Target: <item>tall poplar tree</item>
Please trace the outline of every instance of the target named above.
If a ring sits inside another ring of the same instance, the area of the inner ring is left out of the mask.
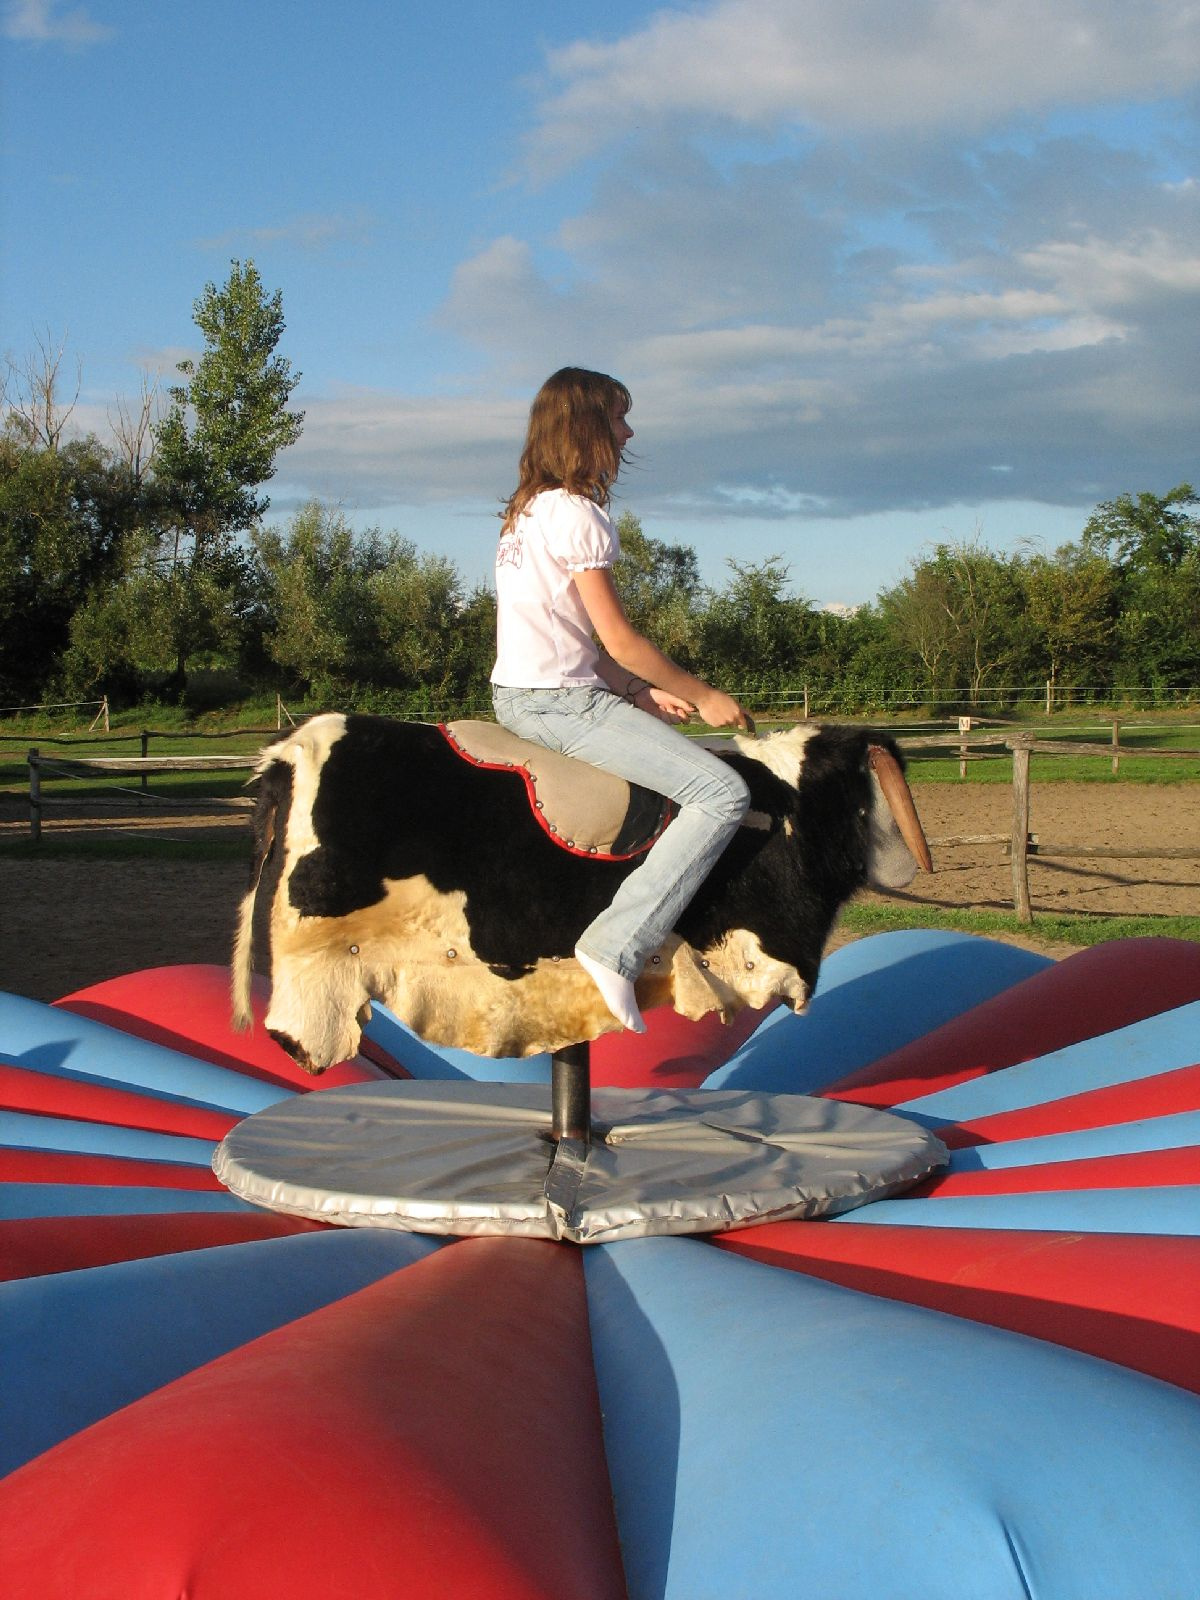
[[[253,525],[270,503],[258,490],[274,474],[276,454],[299,438],[304,414],[287,407],[300,376],[276,350],[285,327],[280,290],[268,296],[253,262],[232,261],[229,279],[220,289],[210,282],[194,306],[194,319],[206,341],[202,356],[177,364],[184,382],[169,390],[172,406],[158,428],[154,475],[161,502],[161,524],[155,577],[160,621],[172,653],[174,686],[182,691],[189,661],[204,651],[228,651],[235,636],[247,586],[246,556],[233,537]]]

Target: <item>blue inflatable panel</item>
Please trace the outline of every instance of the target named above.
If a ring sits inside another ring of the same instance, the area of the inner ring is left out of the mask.
[[[1035,1166],[1056,1162],[1200,1146],[1200,1112],[1185,1112],[1131,1122],[990,1144],[966,1147],[952,1151],[948,1171],[952,1172],[1002,1169]]]
[[[969,935],[933,930],[912,930],[874,936],[833,951],[823,962],[817,988],[806,1013],[799,1016],[782,1008],[772,1012],[739,1051],[705,1080],[705,1086],[810,1094],[904,1045],[1052,964],[1049,958]]]
[[[1200,1400],[1167,1384],[1040,1341],[765,1267],[685,1240],[650,1239],[590,1248],[583,1257],[608,1456],[630,1594],[664,1600],[754,1600],[789,1595],[890,1600],[1126,1600],[1194,1594],[1200,1563],[1200,1517],[1180,1512],[1200,1505]]]
[[[0,1367],[5,1373],[5,1424],[0,1450],[0,1473],[7,1472],[94,1421],[256,1337],[349,1294],[433,1251],[438,1241],[381,1230],[357,1229],[331,1231],[159,1257],[0,1285]]]
[[[256,1212],[261,1210],[227,1193],[157,1187],[83,1185],[47,1183],[2,1183],[0,1187],[0,1220],[60,1217],[225,1211]]]
[[[1036,1058],[897,1105],[894,1109],[934,1127],[1026,1108],[1192,1066],[1200,1060],[1200,1002],[1194,1002]]]
[[[135,1158],[210,1167],[216,1143],[203,1139],[30,1113],[6,1112],[0,1124],[0,1138],[7,1147]]]
[[[431,1044],[422,1040],[387,1007],[373,1000],[371,1019],[363,1031],[366,1036],[400,1063],[414,1078],[426,1080],[468,1079],[483,1081],[550,1083],[551,1075],[550,1055],[543,1053],[525,1058],[497,1059],[482,1057],[461,1049]]]
[[[248,1115],[295,1092],[209,1063],[115,1029],[86,1017],[11,994],[0,995],[0,1038],[6,1058],[23,1067],[50,1075],[92,1080],[115,1087],[134,1088],[169,1099]]]
[[[879,1201],[845,1216],[828,1218],[830,1224],[852,1219],[860,1224],[1087,1233],[1200,1236],[1200,1187],[1187,1185],[1134,1188],[1063,1190]]]

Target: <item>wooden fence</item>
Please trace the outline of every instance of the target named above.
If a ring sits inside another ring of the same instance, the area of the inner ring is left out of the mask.
[[[253,803],[249,798],[218,801],[207,799],[202,802],[147,792],[146,780],[149,775],[213,771],[252,770],[257,763],[257,755],[228,756],[142,757],[95,757],[66,760],[44,757],[36,746],[28,751],[30,827],[33,842],[40,841],[44,809],[50,806],[79,806],[78,798],[47,795],[43,790],[42,775],[85,779],[100,776],[116,779],[140,778],[140,788],[133,789],[117,784],[117,795],[89,797],[88,806],[127,806],[131,803],[194,809],[199,802],[208,805],[219,804],[230,809],[249,809]]]
[[[947,748],[959,752],[961,776],[965,777],[968,761],[998,757],[1002,750],[1012,754],[1013,821],[1010,834],[957,835],[939,841],[946,845],[994,844],[1006,847],[1011,855],[1014,910],[1020,922],[1032,922],[1028,869],[1030,856],[1136,859],[1200,859],[1200,848],[1160,846],[1149,849],[1118,848],[1046,841],[1030,831],[1030,763],[1032,755],[1111,756],[1115,774],[1119,758],[1200,759],[1200,749],[1135,748],[1119,744],[1118,724],[1114,720],[1112,740],[1106,743],[1040,739],[1029,733],[977,732],[964,717],[958,733],[900,736],[896,742],[906,750]],[[147,793],[146,780],[149,775],[228,770],[253,770],[258,755],[150,757],[145,753],[150,734],[143,732],[141,757],[45,758],[35,746],[28,752],[31,839],[40,840],[43,811],[47,806],[79,804],[72,800],[44,794],[42,776],[139,778],[139,789],[121,788],[118,796],[108,799],[93,796],[89,805],[129,805],[131,797],[136,803],[195,808],[196,801]],[[229,808],[248,809],[253,803],[249,798],[219,802]]]
[[[995,844],[1006,846],[1011,856],[1014,910],[1021,923],[1032,923],[1028,868],[1030,856],[1132,859],[1200,859],[1200,848],[1159,846],[1148,849],[1118,848],[1046,841],[1030,831],[1030,764],[1032,754],[1111,756],[1113,773],[1117,773],[1119,758],[1200,759],[1200,749],[1131,748],[1119,746],[1118,724],[1114,721],[1112,742],[1108,744],[1040,739],[1031,734],[973,734],[968,725],[960,734],[897,739],[902,748],[953,747],[960,752],[960,776],[965,776],[966,761],[993,754],[998,746],[1012,753],[1013,820],[1010,834],[957,835],[939,841],[946,845]],[[986,747],[981,751],[968,750],[968,744]]]

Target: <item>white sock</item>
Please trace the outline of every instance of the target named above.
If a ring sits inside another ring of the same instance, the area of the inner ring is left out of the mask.
[[[595,983],[610,1012],[627,1029],[636,1033],[644,1033],[648,1030],[639,1010],[633,982],[588,956],[577,947],[574,953],[576,958]]]

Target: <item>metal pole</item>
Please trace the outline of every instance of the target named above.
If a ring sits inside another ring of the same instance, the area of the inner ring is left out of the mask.
[[[552,1056],[552,1137],[556,1143],[563,1139],[577,1140],[588,1148],[591,1137],[590,1070],[590,1045],[587,1041],[561,1049]]]

